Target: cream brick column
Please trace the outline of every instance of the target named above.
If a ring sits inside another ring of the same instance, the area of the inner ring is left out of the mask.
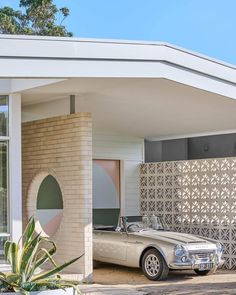
[[[49,174],[56,178],[61,188],[63,196],[63,218],[60,227],[57,232],[52,238],[57,243],[58,249],[58,253],[56,260],[61,263],[85,253],[84,257],[67,269],[71,273],[82,273],[84,277],[89,280],[92,274],[92,123],[91,114],[87,113],[78,113],[70,115],[51,118],[47,119],[24,123],[22,127],[23,151],[23,213],[25,222],[36,211],[36,201],[38,189],[42,180]]]

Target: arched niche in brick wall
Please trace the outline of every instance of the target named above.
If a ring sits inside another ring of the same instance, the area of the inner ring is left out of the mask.
[[[58,230],[62,221],[63,215],[63,195],[60,183],[59,184],[58,177],[52,172],[39,172],[33,179],[30,185],[28,193],[27,216],[29,217],[34,216],[36,220],[36,230],[41,233],[45,236],[54,236]]]

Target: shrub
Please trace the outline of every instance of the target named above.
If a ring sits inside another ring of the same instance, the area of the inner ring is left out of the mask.
[[[35,230],[35,219],[31,217],[22,236],[17,243],[10,241],[6,241],[4,247],[4,252],[5,258],[9,263],[11,267],[11,273],[4,273],[0,272],[0,292],[19,292],[22,294],[27,295],[34,291],[41,291],[57,289],[64,289],[71,286],[79,292],[78,286],[78,282],[74,281],[64,280],[60,277],[59,273],[68,266],[80,259],[83,255],[61,265],[57,265],[53,258],[57,250],[54,242],[40,234],[37,234]],[[41,268],[46,262],[50,262],[52,266],[50,270],[42,270]],[[22,240],[22,248],[20,246]]]

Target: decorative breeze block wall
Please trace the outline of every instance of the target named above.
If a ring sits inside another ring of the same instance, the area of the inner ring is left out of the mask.
[[[23,201],[24,223],[36,212],[36,202],[38,189],[43,179],[49,174],[55,177],[59,184],[63,195],[63,214],[62,221],[58,230],[52,238],[56,243],[58,247],[58,254],[56,258],[59,264],[85,253],[84,257],[74,264],[69,267],[68,272],[76,274],[83,274],[83,278],[90,279],[92,272],[92,119],[90,113],[78,113],[73,115],[62,116],[30,122],[24,123],[22,127],[23,175]]]
[[[236,269],[236,158],[224,158],[220,159],[196,160],[169,162],[148,163],[140,165],[140,209],[142,214],[158,214],[162,216],[170,227],[175,231],[193,234],[211,238],[222,242],[224,246],[224,250],[225,268],[232,269]]]

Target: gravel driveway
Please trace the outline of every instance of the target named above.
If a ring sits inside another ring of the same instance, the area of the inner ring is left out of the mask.
[[[221,270],[213,275],[203,277],[197,276],[194,272],[188,271],[172,271],[166,281],[162,282],[154,282],[147,280],[139,269],[134,269],[118,266],[105,264],[101,264],[98,268],[94,270],[94,285],[89,285],[83,288],[83,293],[87,295],[90,294],[99,294],[142,295],[146,294],[153,295],[165,295],[169,294],[174,295],[187,295],[185,294],[198,295],[202,294],[206,295],[221,294],[221,295],[228,294],[236,294],[236,271],[231,271]]]

